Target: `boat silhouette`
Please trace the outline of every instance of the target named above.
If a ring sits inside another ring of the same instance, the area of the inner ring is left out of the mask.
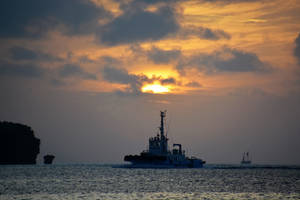
[[[160,111],[160,115],[161,121],[159,129],[159,133],[154,137],[149,137],[149,145],[148,149],[143,151],[138,155],[127,155],[124,157],[124,161],[130,162],[132,167],[161,168],[170,168],[174,167],[183,168],[201,168],[205,162],[204,160],[194,157],[187,157],[184,150],[182,149],[182,145],[177,143],[173,145],[173,149],[169,151],[168,144],[168,139],[165,133],[165,127],[164,122],[166,115],[166,111]]]

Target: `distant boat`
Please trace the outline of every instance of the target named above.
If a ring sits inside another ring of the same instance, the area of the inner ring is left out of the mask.
[[[159,128],[160,132],[157,136],[149,138],[149,148],[138,155],[127,155],[124,157],[124,161],[130,162],[132,167],[153,168],[171,168],[175,167],[182,168],[201,168],[205,162],[204,160],[193,157],[187,157],[184,150],[182,150],[182,144],[173,144],[173,147],[178,147],[171,150],[168,149],[168,139],[165,133],[164,123],[164,119],[166,116],[166,111],[161,111],[160,114],[161,120],[161,124]]]
[[[241,164],[243,165],[247,165],[251,164],[251,160],[249,154],[249,152],[244,152],[243,155],[243,159],[242,157]]]

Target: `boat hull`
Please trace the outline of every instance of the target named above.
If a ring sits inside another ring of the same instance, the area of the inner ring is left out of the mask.
[[[176,161],[172,160],[167,156],[158,156],[154,155],[150,156],[134,155],[128,155],[124,157],[124,161],[130,162],[131,163],[130,167],[137,168],[202,168],[205,161],[204,161],[200,159],[192,158],[194,159],[185,159],[180,161]]]
[[[251,165],[251,161],[241,161],[241,165]]]

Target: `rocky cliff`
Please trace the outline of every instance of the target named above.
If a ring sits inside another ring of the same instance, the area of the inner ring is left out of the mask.
[[[32,129],[28,126],[22,124],[9,122],[0,122],[0,164],[36,164],[36,158],[39,153],[40,139],[36,138]]]

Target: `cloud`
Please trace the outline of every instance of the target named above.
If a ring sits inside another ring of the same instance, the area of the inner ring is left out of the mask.
[[[58,87],[66,85],[66,83],[62,80],[55,78],[54,78],[49,81],[51,85]]]
[[[36,53],[34,51],[21,47],[13,47],[12,49],[11,47],[12,57],[15,60],[34,60],[38,57]]]
[[[142,88],[144,82],[152,82],[152,80],[148,79],[148,77],[144,75],[139,75],[129,74],[127,70],[125,69],[113,67],[105,66],[102,71],[103,73],[103,78],[107,81],[114,83],[124,84],[128,85],[128,87],[126,91],[126,93],[134,94],[136,95],[141,94],[141,86]],[[118,91],[121,92],[123,91]]]
[[[148,60],[153,62],[156,64],[167,64],[171,62],[175,62],[179,60],[181,58],[182,54],[181,50],[180,49],[176,49],[168,50],[161,49],[155,46],[152,46],[150,50],[145,50],[138,44],[134,44],[130,46],[130,49],[135,56],[138,57],[147,57]]]
[[[59,61],[62,60],[58,58],[51,55],[40,52],[37,52],[23,47],[15,46],[10,49],[12,54],[12,59],[16,61],[29,60],[34,60],[51,61]]]
[[[204,2],[217,3],[225,4],[240,3],[248,3],[260,1],[262,0],[199,0],[200,2]]]
[[[100,59],[101,62],[102,60],[103,64],[103,65],[108,66],[114,66],[121,65],[122,63],[120,60],[110,56],[102,56]]]
[[[111,17],[110,13],[101,7],[97,6],[90,1],[74,0],[47,0],[43,1],[35,0],[28,0],[24,1],[14,0],[0,0],[0,11],[1,15],[0,20],[0,37],[38,37],[49,30],[49,29],[61,24],[66,27],[66,33],[71,34],[76,34],[89,33],[95,29],[98,24],[98,18],[107,18]]]
[[[155,0],[151,1],[139,0],[135,0],[128,3],[123,1],[119,7],[123,10],[123,14],[114,19],[107,24],[99,28],[96,34],[102,43],[109,45],[115,45],[133,43],[148,41],[154,41],[166,38],[166,37],[175,38],[179,37],[185,39],[192,36],[198,37],[202,39],[212,40],[229,39],[231,38],[230,34],[222,30],[203,27],[191,26],[180,26],[176,18],[182,14],[182,13],[175,9],[177,0],[171,1]],[[149,5],[153,4],[159,5],[155,11],[149,11]]]
[[[31,78],[36,78],[41,77],[45,74],[45,70],[35,65],[23,64],[15,64],[3,62],[4,63],[0,63],[0,75],[3,76],[13,76]]]
[[[294,50],[294,55],[297,59],[300,66],[300,33],[299,33],[297,39],[296,37],[295,41],[296,46]]]
[[[154,47],[149,51],[147,51],[147,55],[148,59],[152,61],[156,64],[160,64],[169,63],[170,61],[178,59],[181,55],[181,51],[179,50],[164,50]]]
[[[178,72],[184,73],[185,68],[194,68],[209,74],[224,72],[267,72],[271,69],[259,59],[256,54],[242,51],[235,49],[227,48],[223,48],[222,50],[216,51],[211,54],[205,54],[195,55],[182,60],[178,63],[177,68]]]
[[[89,58],[89,57],[85,55],[83,56],[79,56],[79,59],[78,59],[80,63],[94,63],[95,61]]]
[[[222,30],[218,29],[212,29],[204,27],[188,26],[182,26],[180,32],[179,30],[178,36],[184,39],[189,37],[191,36],[195,36],[202,39],[211,40],[229,39],[231,38],[230,34]]]
[[[121,91],[121,90],[117,91],[118,94],[123,95],[138,95],[142,94],[142,86],[147,83],[150,84],[154,82],[159,81],[162,85],[166,84],[168,85],[172,84],[176,84],[176,79],[172,77],[166,78],[165,79],[159,76],[160,77],[153,76],[150,78],[143,74],[136,75],[134,74],[129,74],[127,70],[126,69],[109,66],[105,66],[102,70],[102,75],[104,79],[105,80],[111,83],[115,83],[127,85],[128,86],[125,91]]]
[[[203,39],[210,40],[231,39],[230,34],[222,30],[216,29],[212,29],[200,26],[180,26],[177,20],[177,16],[181,13],[176,13],[174,7],[168,4],[160,7],[155,11],[148,11],[146,8],[148,4],[154,4],[158,2],[164,2],[162,1],[157,1],[145,3],[144,1],[133,1],[132,3],[123,5],[123,9],[124,13],[105,25],[99,28],[96,34],[102,43],[109,45],[115,45],[133,43],[148,41],[154,41],[166,38],[177,38],[186,39],[193,36]],[[152,57],[152,60],[159,63],[164,62],[164,58],[169,56],[167,55],[162,58],[156,59]],[[171,53],[180,53],[178,52],[168,52]]]
[[[191,81],[193,82],[190,82],[186,84],[185,85],[185,86],[189,87],[198,88],[203,86],[199,83],[195,81]]]
[[[156,0],[148,1],[144,0],[124,1],[120,1],[120,8],[124,13],[113,19],[113,14],[109,11],[104,9],[101,5],[97,5],[87,0],[47,0],[43,1],[33,0],[22,1],[14,0],[4,0],[0,2],[0,10],[1,14],[0,23],[0,37],[39,37],[51,30],[58,28],[62,32],[69,35],[84,34],[95,34],[98,41],[104,44],[113,46],[114,45],[124,44],[148,41],[155,41],[169,37],[183,37],[196,36],[203,39],[213,40],[226,39],[230,39],[230,35],[222,30],[215,30],[203,27],[196,27],[190,26],[181,28],[177,20],[178,15],[182,14],[175,9],[177,0],[164,1],[162,0]],[[156,6],[156,10],[147,9],[154,5]],[[107,24],[100,23],[100,21],[105,22]]]
[[[128,84],[134,82],[136,82],[138,79],[138,77],[134,75],[130,75],[127,70],[119,68],[111,67],[106,66],[106,67],[103,68],[103,78],[108,81],[114,83]]]
[[[176,20],[174,11],[171,7],[165,6],[153,12],[141,9],[136,9],[130,10],[119,16],[107,24],[102,27],[98,29],[97,35],[101,42],[107,45],[114,45],[132,43],[146,41],[160,40],[170,34],[175,32],[179,29],[179,25]]]
[[[67,64],[62,67],[58,69],[58,72],[59,76],[64,78],[71,77],[79,77],[84,79],[95,80],[97,79],[97,76],[88,72],[84,71],[81,67],[75,64]]]
[[[167,3],[169,4],[178,2],[182,2],[184,0],[134,0],[129,3],[126,2],[126,1],[120,0],[116,0],[122,3],[121,5],[121,9],[122,7],[123,9],[128,7],[129,4],[131,8],[133,4],[134,6],[135,4],[135,8],[138,4],[138,6],[144,5],[143,6],[147,5],[151,5],[161,3]]]
[[[176,82],[175,78],[171,77],[172,78],[161,79],[160,82],[162,85],[171,84],[176,84]]]

